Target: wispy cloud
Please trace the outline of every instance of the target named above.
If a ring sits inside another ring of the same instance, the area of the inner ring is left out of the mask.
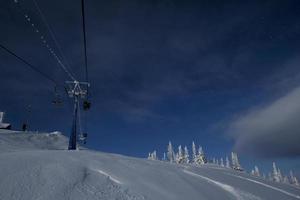
[[[253,109],[246,113],[241,115],[231,122],[228,129],[228,133],[232,136],[235,142],[234,149],[240,152],[249,153],[261,156],[268,157],[278,156],[287,157],[300,155],[300,147],[299,143],[300,139],[300,125],[299,121],[300,117],[300,87],[297,87],[285,95],[269,104],[262,107]]]

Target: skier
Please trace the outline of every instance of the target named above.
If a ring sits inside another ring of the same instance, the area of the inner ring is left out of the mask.
[[[27,124],[25,123],[23,123],[22,127],[22,131],[27,131]]]

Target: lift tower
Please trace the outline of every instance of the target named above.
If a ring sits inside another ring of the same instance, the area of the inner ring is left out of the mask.
[[[77,127],[78,111],[79,103],[80,99],[85,99],[87,95],[87,90],[90,85],[88,82],[81,82],[74,80],[76,81],[66,81],[67,87],[67,92],[69,96],[69,97],[74,99],[74,103],[73,120],[72,128],[69,140],[69,143],[68,150],[76,150],[77,148]]]

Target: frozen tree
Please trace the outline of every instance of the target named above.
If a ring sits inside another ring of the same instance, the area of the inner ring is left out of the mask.
[[[278,171],[278,176],[281,183],[283,181],[283,177],[282,176],[281,171],[278,167],[277,173]]]
[[[179,154],[177,152],[175,155],[175,159],[174,159],[177,164],[179,159]]]
[[[273,181],[273,178],[271,172],[269,172],[268,175],[268,179],[269,181]]]
[[[297,178],[295,176],[294,179],[293,184],[297,186],[299,186],[299,183]]]
[[[204,164],[207,162],[206,159],[204,152],[201,146],[200,146],[198,150],[198,155],[196,155],[196,158],[195,163],[199,165]]]
[[[216,159],[216,165],[219,165],[219,161],[220,160]]]
[[[256,165],[254,168],[254,175],[260,177],[260,173],[258,167]]]
[[[164,151],[162,160],[165,161],[166,159],[166,153]]]
[[[263,180],[264,179],[266,179],[266,176],[264,172],[262,175]]]
[[[272,177],[275,182],[280,182],[280,178],[277,167],[276,168],[276,164],[277,163],[273,162],[273,166]]]
[[[200,145],[198,151],[198,156],[199,156],[202,163],[203,164],[205,164],[207,161],[205,155],[205,154],[202,147]]]
[[[233,169],[242,171],[242,168],[240,164],[239,165],[239,161],[238,158],[237,153],[232,152],[231,154],[232,160],[232,167]]]
[[[184,163],[189,163],[189,154],[187,146],[185,146],[184,149]]]
[[[297,178],[295,176],[294,178],[294,185],[299,186],[299,183]]]
[[[252,175],[255,176],[260,177],[260,174],[259,170],[257,166],[254,166],[254,168],[251,172]]]
[[[232,168],[230,166],[230,162],[228,158],[228,156],[226,156],[226,168]]]
[[[216,159],[214,157],[212,161],[214,165],[215,163],[216,165]]]
[[[294,176],[292,171],[290,171],[290,183],[294,185],[299,186],[299,183],[296,177]]]
[[[149,153],[148,158],[150,160],[157,160],[157,158],[156,151],[151,152],[153,153]]]
[[[286,176],[284,176],[283,181],[283,183],[288,184],[290,183],[288,177]]]
[[[224,162],[222,157],[220,160],[220,166],[223,167],[224,167]]]
[[[176,162],[179,163],[183,163],[184,161],[184,156],[181,145],[179,145],[178,148],[178,153],[176,155]]]
[[[152,156],[153,160],[157,160],[157,156],[156,151],[157,150],[153,151]]]
[[[178,148],[178,153],[179,157],[182,157],[183,159],[183,153],[181,145],[179,145]]]
[[[201,146],[200,146],[198,150],[198,154],[196,155],[195,164],[202,165],[200,164],[205,164],[207,161],[203,150]]]
[[[234,155],[237,155],[233,152],[232,151],[231,156],[232,168],[235,168],[236,166],[236,156]]]
[[[174,162],[174,158],[175,160],[174,156],[175,157],[173,148],[171,142],[169,141],[168,147],[167,151],[168,149],[167,153],[167,157],[170,162]]]
[[[290,170],[290,180],[291,184],[293,184],[294,178],[293,172]]]
[[[192,143],[192,155],[193,163],[196,163],[197,154],[196,147],[194,141]]]

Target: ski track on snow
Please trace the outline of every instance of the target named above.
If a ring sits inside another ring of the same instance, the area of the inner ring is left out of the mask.
[[[106,176],[114,182],[118,184],[122,184],[122,182],[117,179],[113,177],[107,173],[101,170],[97,169],[94,171],[98,171],[97,172],[102,174]]]
[[[222,183],[207,177],[200,175],[184,169],[183,172],[188,174],[194,176],[201,178],[207,181],[216,185],[226,191],[232,194],[238,200],[245,200],[249,199],[254,200],[258,200],[262,199],[252,194],[248,193],[238,190],[231,186],[227,184]]]
[[[230,173],[225,173],[225,174],[239,178],[245,180],[256,183],[257,184],[261,185],[274,190],[278,191],[287,195],[295,198],[300,199],[300,196],[298,195],[296,195],[281,189],[267,184],[254,180],[244,177],[238,175],[228,174]]]

